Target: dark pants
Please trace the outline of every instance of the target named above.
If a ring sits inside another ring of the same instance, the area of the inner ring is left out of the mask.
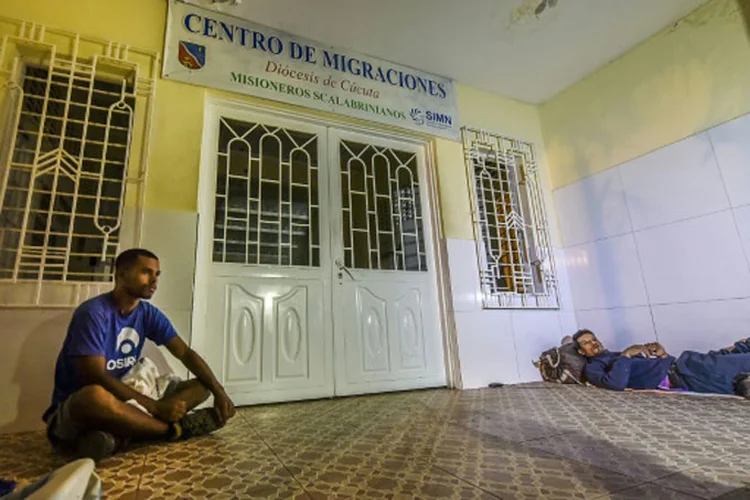
[[[684,351],[676,360],[674,366],[683,386],[692,391],[704,393],[735,394],[735,382],[741,375],[750,373],[750,339],[745,339],[737,342],[731,347],[706,353],[700,353],[692,351]]]

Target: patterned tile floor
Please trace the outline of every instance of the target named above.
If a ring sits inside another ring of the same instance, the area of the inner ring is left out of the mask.
[[[211,436],[175,444],[148,444],[104,461],[98,467],[107,498],[352,498],[651,499],[750,499],[750,406],[743,400],[655,394],[615,393],[590,388],[537,384],[468,391],[431,390],[243,408],[227,427]],[[51,454],[42,432],[0,436],[0,477],[28,483],[62,463]]]

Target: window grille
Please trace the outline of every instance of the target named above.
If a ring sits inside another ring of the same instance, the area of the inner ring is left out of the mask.
[[[416,153],[346,140],[342,140],[339,145],[341,176],[341,186],[345,264],[348,268],[427,272],[427,262],[419,185],[417,157]]]
[[[131,246],[139,241],[147,149],[147,139],[158,59],[156,54],[130,48],[126,46],[0,17],[0,306],[72,306],[109,287],[112,280],[112,263],[121,243],[127,194],[135,219],[135,239],[127,242]]]
[[[543,201],[535,152],[532,144],[478,130],[463,128],[462,134],[466,163],[471,186],[475,234],[484,308],[557,308],[559,303],[553,253]]]
[[[220,263],[315,267],[320,266],[318,167],[317,161],[319,136],[309,133],[221,117],[219,121],[213,251],[213,262]]]

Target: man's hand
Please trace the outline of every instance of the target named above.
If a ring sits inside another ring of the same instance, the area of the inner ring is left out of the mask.
[[[165,422],[175,422],[181,419],[187,413],[187,407],[185,401],[168,397],[155,402],[152,414],[157,418]]]
[[[665,349],[660,343],[656,342],[652,342],[645,345],[648,350],[650,356],[656,356],[662,358],[666,358],[668,355]]]
[[[621,354],[624,357],[630,358],[633,357],[638,356],[642,354],[648,356],[649,352],[647,346],[640,344],[636,344],[624,350]]]
[[[226,393],[221,393],[214,395],[214,405],[220,420],[220,425],[224,426],[228,420],[235,415],[236,411],[233,403]]]
[[[225,425],[227,421],[234,416],[236,411],[233,403],[209,367],[201,356],[187,346],[178,336],[169,341],[166,345],[170,353],[180,360],[189,371],[194,374],[199,381],[214,395],[214,404],[221,426]]]

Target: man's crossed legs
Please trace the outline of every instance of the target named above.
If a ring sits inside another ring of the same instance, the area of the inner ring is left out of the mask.
[[[149,440],[158,439],[177,440],[209,433],[219,427],[214,408],[210,408],[187,413],[206,400],[211,393],[197,380],[174,382],[158,402],[165,408],[173,408],[175,416],[185,414],[180,418],[169,418],[169,423],[157,418],[128,403],[121,401],[100,385],[88,385],[74,393],[45,418],[47,425],[47,435],[54,447],[60,451],[84,456],[98,460],[114,453],[122,444],[131,440]]]

